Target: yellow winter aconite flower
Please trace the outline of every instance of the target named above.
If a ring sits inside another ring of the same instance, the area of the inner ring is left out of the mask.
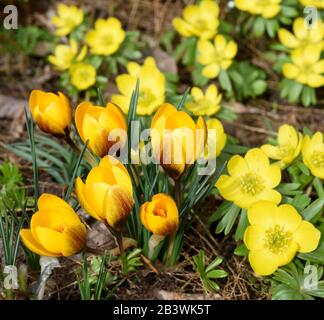
[[[324,76],[322,75],[324,72],[324,59],[320,60],[321,51],[315,46],[309,46],[304,49],[295,49],[291,54],[292,63],[285,63],[283,67],[283,73],[285,77],[289,79],[293,79],[300,83],[311,87],[316,88],[320,87],[324,85]]]
[[[49,92],[45,92],[38,90],[33,90],[30,95],[29,100],[29,104],[31,113],[34,120],[40,129],[45,132],[50,134],[63,136],[67,134],[70,129],[71,124],[72,120],[72,111],[69,100],[63,93],[59,92],[57,95],[53,93]]]
[[[185,104],[186,109],[195,115],[208,116],[212,115],[218,112],[220,108],[220,103],[222,98],[222,94],[219,94],[216,86],[212,84],[206,89],[205,95],[199,87],[193,87],[191,90],[191,94],[194,100]]]
[[[65,36],[67,35],[83,22],[84,17],[84,13],[82,9],[80,9],[73,5],[72,6],[68,6],[64,4],[59,4],[57,8],[58,14],[57,16],[53,16],[52,18],[52,22],[57,28],[55,32],[56,35],[61,36]]]
[[[213,158],[218,157],[224,148],[227,140],[227,136],[225,132],[224,133],[224,128],[221,122],[217,119],[213,118],[206,121],[207,128],[208,134],[208,144],[211,144],[212,148],[216,148],[216,154],[208,154],[208,145],[206,144],[204,152],[205,152],[205,157],[209,159]],[[211,130],[215,130],[212,134]]]
[[[23,242],[26,247],[37,254],[44,256],[51,256],[55,257],[64,256],[71,256],[81,251],[85,243],[86,237],[86,227],[75,212],[65,201],[54,195],[50,194],[42,194],[38,200],[38,205],[39,211],[33,214],[30,224],[30,229],[22,229],[20,235]]]
[[[305,136],[303,141],[302,150],[303,160],[304,164],[308,167],[313,175],[322,179],[324,179],[324,149],[323,134],[320,132],[316,132],[312,138]]]
[[[144,65],[140,66],[138,63],[130,62],[127,65],[128,74],[123,74],[116,77],[116,84],[121,94],[113,95],[112,98],[112,102],[117,104],[127,114],[132,93],[135,88],[137,79],[139,80],[139,96],[137,108],[137,114],[142,115],[150,115],[164,102],[165,98],[166,82],[165,77],[158,68],[155,61],[152,57],[145,58]]]
[[[87,50],[86,46],[83,46],[80,52],[78,54],[78,43],[74,39],[70,39],[69,45],[65,45],[61,44],[56,46],[55,50],[54,55],[50,55],[48,58],[49,62],[55,66],[58,70],[63,71],[70,68],[74,61],[78,62],[83,60],[87,54]]]
[[[310,45],[314,45],[318,46],[318,49],[321,50],[324,48],[324,26],[323,22],[318,19],[315,24],[311,26],[307,26],[304,19],[300,17],[295,20],[293,24],[293,34],[289,31],[285,29],[281,28],[278,32],[278,36],[282,44],[288,48],[293,49],[301,48],[302,49]]]
[[[70,70],[71,82],[78,90],[85,90],[92,86],[96,83],[96,70],[92,64],[80,62],[71,66]]]
[[[174,179],[178,179],[203,151],[206,140],[207,133],[206,124],[203,118],[199,117],[196,123],[194,121],[188,114],[183,111],[178,111],[172,104],[164,103],[155,114],[151,123],[151,140],[154,157],[155,157],[169,176],[170,176]]]
[[[146,229],[147,229],[154,234],[162,236],[170,235],[176,231],[177,231],[179,223],[179,218],[178,209],[175,202],[172,197],[166,194],[161,193],[153,196],[152,200],[143,204],[140,209],[140,217],[142,222]]]
[[[283,167],[291,163],[300,153],[302,145],[303,138],[301,133],[298,133],[294,127],[286,124],[280,127],[278,133],[278,146],[275,146],[268,144],[263,145],[261,148],[270,159],[280,160],[281,167]]]
[[[134,202],[132,184],[129,174],[123,164],[109,156],[105,156],[96,167],[92,168],[87,177],[84,184],[79,176],[76,181],[76,193],[79,201],[84,210],[95,219],[103,222],[115,231],[120,231],[123,225],[131,212]]]
[[[210,39],[216,34],[219,23],[218,18],[219,12],[219,8],[218,4],[214,1],[207,0],[203,0],[197,5],[189,5],[184,8],[183,13],[183,18],[174,18],[172,22],[174,27],[182,36],[187,37],[194,36],[199,37],[205,39]]]
[[[198,48],[199,52],[198,57],[198,62],[205,66],[202,71],[203,76],[210,78],[216,78],[222,69],[225,70],[229,68],[232,63],[232,61],[235,56],[237,52],[237,44],[232,40],[228,42],[226,41],[225,37],[221,35],[217,35],[215,38],[213,43],[207,40],[198,40]]]
[[[302,5],[306,7],[310,7],[314,6],[315,7],[324,9],[324,1],[322,0],[299,0],[299,1]]]
[[[278,267],[285,265],[291,262],[297,252],[305,253],[310,252],[316,249],[318,245],[321,236],[321,232],[313,226],[310,222],[303,220],[294,207],[288,204],[278,206],[274,203],[267,201],[258,201],[248,209],[248,219],[251,225],[246,230],[244,236],[244,242],[249,250],[249,261],[255,273],[262,275],[269,275],[275,272]]]
[[[85,37],[85,41],[91,49],[91,53],[94,54],[108,56],[113,54],[119,49],[125,38],[126,34],[122,28],[121,23],[116,17],[111,17],[105,20],[103,19],[98,19],[95,23],[95,28],[87,33]]]
[[[84,144],[89,139],[89,147],[93,153],[100,157],[107,155],[110,147],[116,143],[114,136],[111,137],[111,141],[107,140],[109,135],[113,130],[121,129],[120,141],[121,147],[125,142],[126,138],[124,133],[127,132],[127,126],[124,114],[119,107],[111,103],[107,103],[106,107],[95,106],[88,102],[81,102],[78,106],[75,113],[75,121],[77,130]]]
[[[275,17],[280,11],[281,10],[280,5],[282,1],[283,0],[269,0],[265,1],[261,0],[235,0],[235,5],[239,10],[246,11],[253,15],[260,15],[265,18],[268,19]]]
[[[277,204],[281,202],[281,194],[277,191],[273,189],[278,186],[281,180],[281,172],[280,167],[274,164],[270,165],[269,159],[261,149],[254,148],[247,152],[244,158],[238,155],[233,156],[228,163],[227,168],[229,175],[222,175],[217,181],[216,186],[221,194],[225,199],[233,202],[238,206],[242,208],[249,208],[254,203],[260,200],[266,200],[271,201]]]

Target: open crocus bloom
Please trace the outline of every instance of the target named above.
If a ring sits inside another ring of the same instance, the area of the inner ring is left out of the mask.
[[[109,156],[105,156],[100,162],[98,166],[91,169],[84,184],[79,176],[76,181],[76,194],[81,205],[87,213],[97,220],[102,221],[114,230],[119,231],[128,217],[132,209],[134,202],[133,198],[132,183],[129,175],[122,163]]]
[[[144,203],[141,207],[140,211],[140,215],[142,223],[148,230],[154,234],[162,236],[166,236],[172,234],[178,229],[179,221],[178,209],[175,202],[170,196],[166,194],[161,193],[153,196],[152,201]]]
[[[254,148],[247,152],[244,158],[240,156],[236,155],[231,158],[228,163],[227,168],[229,175],[221,175],[217,182],[216,186],[223,197],[228,200],[233,202],[238,206],[242,208],[249,208],[254,203],[260,200],[267,200],[279,204],[281,200],[281,194],[273,189],[281,182],[281,172],[280,167],[274,164],[270,165],[269,159],[261,149]]]
[[[249,250],[249,259],[251,266],[255,272],[260,275],[269,275],[275,272],[278,267],[285,265],[291,262],[297,252],[307,253],[316,249],[318,245],[321,235],[320,231],[313,226],[310,222],[304,221],[293,206],[286,204],[278,206],[274,203],[266,201],[258,201],[248,209],[248,219],[251,225],[246,230],[244,236],[244,242]]]
[[[44,194],[39,197],[38,203],[39,211],[33,214],[30,224],[30,229],[22,229],[20,234],[23,242],[27,248],[39,255],[56,257],[63,256],[70,256],[80,252],[85,243],[86,237],[86,228],[72,208],[63,200],[56,196],[51,194]]]

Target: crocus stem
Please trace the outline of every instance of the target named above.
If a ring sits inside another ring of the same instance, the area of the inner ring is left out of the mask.
[[[178,180],[174,180],[175,184],[175,197],[176,203],[179,209],[180,206],[181,198],[181,188],[180,181]]]
[[[73,150],[78,154],[80,154],[82,151],[75,143],[72,138],[68,135],[67,134],[65,139],[66,141]],[[90,154],[88,150],[86,150],[84,154],[84,159],[93,167],[97,166],[98,164],[95,160]]]
[[[170,235],[168,246],[167,253],[167,257],[166,261],[168,265],[169,263],[170,257],[171,257],[174,246],[174,244],[177,232],[174,232],[174,233]]]
[[[116,234],[116,238],[118,246],[120,251],[120,255],[123,255],[124,251],[123,242],[122,234],[123,233],[119,232]]]
[[[149,242],[149,247],[148,258],[151,259],[152,259],[153,256],[156,248],[165,238],[165,236],[157,235],[154,234],[150,237]]]

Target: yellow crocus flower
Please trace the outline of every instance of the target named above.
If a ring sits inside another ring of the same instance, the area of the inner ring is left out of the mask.
[[[217,35],[215,38],[213,43],[207,40],[198,40],[198,48],[199,52],[198,57],[198,62],[205,66],[202,71],[203,76],[211,79],[217,77],[222,69],[225,70],[229,68],[232,63],[233,59],[237,53],[237,44],[232,40],[228,42],[226,41],[225,37],[221,35]]]
[[[116,17],[111,17],[105,20],[103,19],[98,19],[95,23],[95,28],[87,33],[85,37],[85,41],[91,49],[92,54],[100,55],[109,56],[115,53],[119,49],[125,38],[126,34],[122,28],[121,23]]]
[[[86,238],[86,227],[75,212],[65,201],[54,195],[50,194],[42,194],[38,200],[38,205],[39,211],[33,214],[30,224],[30,229],[21,229],[20,234],[22,241],[27,248],[39,255],[52,257],[67,256],[71,256],[81,251],[84,246]]]
[[[281,202],[281,194],[277,191],[273,189],[278,186],[281,180],[281,172],[280,167],[274,164],[270,165],[269,159],[261,149],[255,148],[247,152],[244,158],[238,155],[233,156],[229,161],[227,167],[228,175],[221,175],[217,182],[216,186],[224,199],[234,202],[238,206],[242,208],[249,208],[254,203],[260,200],[266,200],[271,201],[277,204]]]
[[[118,105],[126,114],[128,111],[129,105],[132,93],[135,88],[137,79],[139,82],[139,97],[137,107],[137,115],[151,115],[165,100],[166,81],[164,75],[158,68],[153,57],[147,57],[142,66],[134,62],[129,62],[127,65],[128,74],[121,74],[116,77],[116,83],[120,93],[112,96],[112,102]]]
[[[293,34],[289,31],[283,28],[278,31],[278,36],[281,43],[288,48],[292,49],[296,49],[300,48],[302,49],[310,45],[317,45],[320,51],[324,48],[324,26],[323,22],[319,20],[313,25],[308,27],[305,22],[304,18],[300,18],[295,19],[293,26]]]
[[[308,7],[315,7],[319,8],[324,9],[324,1],[322,0],[299,0],[299,1],[303,6]]]
[[[116,231],[120,231],[130,214],[134,203],[133,196],[133,192],[131,179],[124,165],[115,159],[109,156],[105,156],[96,167],[92,168],[87,177],[85,183],[84,183],[79,176],[76,181],[76,193],[79,201],[84,210],[95,219],[105,223],[110,228]]]
[[[224,133],[224,128],[222,124],[218,119],[212,118],[213,119],[209,119],[206,121],[208,136],[208,144],[211,143],[214,148],[215,144],[216,154],[212,155],[208,155],[208,147],[207,143],[204,151],[205,153],[205,157],[209,159],[213,158],[218,157],[224,148],[226,144],[227,140],[227,136],[225,132]],[[211,134],[211,130],[215,130],[215,134]]]
[[[83,46],[80,52],[78,54],[78,44],[76,40],[70,38],[69,45],[65,45],[61,44],[57,45],[54,52],[54,55],[50,55],[48,58],[49,62],[55,66],[58,70],[62,71],[66,70],[70,68],[74,61],[80,62],[84,59],[87,53],[87,47]]]
[[[219,8],[218,4],[214,1],[207,0],[203,0],[197,5],[189,5],[184,8],[183,13],[183,19],[178,17],[173,19],[172,23],[174,27],[182,36],[187,37],[195,36],[204,39],[208,39],[212,38],[216,34],[219,23],[218,18],[219,12]]]
[[[288,165],[300,154],[302,145],[303,138],[301,133],[298,133],[294,127],[286,124],[280,127],[278,131],[278,146],[275,146],[268,144],[263,145],[261,148],[269,158],[279,160],[282,168]]]
[[[92,64],[81,62],[74,64],[70,67],[70,80],[72,85],[76,87],[79,91],[85,90],[92,86],[96,83],[96,70],[95,68]]]
[[[306,253],[310,252],[316,249],[318,245],[321,236],[321,232],[313,226],[310,222],[303,220],[301,216],[292,205],[286,204],[278,206],[275,203],[267,201],[258,201],[248,209],[248,218],[250,225],[246,230],[244,236],[244,243],[250,251],[248,257],[252,268],[257,275],[269,275],[275,272],[278,267],[285,265],[291,262],[297,252]]]
[[[282,0],[266,0],[268,1],[260,0],[235,0],[235,5],[239,10],[246,11],[253,15],[260,15],[265,18],[268,19],[272,18],[278,15],[281,9],[280,6]]]
[[[143,224],[150,232],[156,235],[163,236],[170,235],[177,231],[179,224],[179,218],[178,209],[176,204],[172,197],[166,194],[161,193],[153,196],[152,200],[143,204],[140,209],[140,217]]]
[[[199,117],[196,123],[194,121],[186,112],[177,110],[172,104],[164,103],[157,111],[154,116],[151,123],[151,140],[154,157],[155,157],[169,176],[176,180],[180,178],[185,171],[197,158],[202,153],[206,141],[207,131],[206,124],[203,118]]]
[[[53,93],[49,92],[45,92],[38,90],[33,90],[30,95],[29,100],[29,104],[31,113],[34,120],[40,129],[45,132],[51,134],[61,136],[68,134],[72,121],[72,109],[70,103],[68,99],[63,93],[59,92],[57,95]]]
[[[324,179],[324,149],[323,134],[320,132],[316,132],[312,138],[305,136],[303,141],[302,150],[303,160],[304,164],[308,167],[313,175],[322,179]]]
[[[119,143],[124,144],[125,142],[125,138],[122,134],[127,132],[127,126],[125,116],[118,106],[111,103],[107,103],[106,107],[95,106],[88,102],[83,102],[78,105],[75,114],[75,121],[77,130],[84,144],[89,139],[89,149],[98,156],[102,157],[108,154],[110,147],[116,143],[116,141],[109,141],[108,138],[109,134],[114,130],[118,129],[122,130]]]
[[[283,66],[283,73],[286,78],[295,80],[300,83],[306,85],[310,87],[316,88],[320,87],[324,85],[324,76],[322,75],[324,72],[324,59],[320,60],[321,51],[315,46],[309,46],[304,49],[295,49],[291,54],[292,63],[285,63]]]
[[[56,36],[65,36],[69,34],[70,33],[83,22],[84,17],[84,13],[82,9],[80,9],[73,5],[71,6],[66,5],[62,3],[58,5],[57,10],[58,15],[52,17],[52,22],[57,28],[55,32]]]
[[[213,83],[206,90],[205,95],[200,88],[194,86],[191,90],[191,94],[194,100],[185,104],[186,109],[195,115],[202,116],[209,116],[214,114],[218,112],[220,108],[220,103],[222,98],[222,94],[219,94],[217,88]]]

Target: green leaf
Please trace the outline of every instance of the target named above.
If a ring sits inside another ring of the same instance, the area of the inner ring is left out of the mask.
[[[297,102],[300,95],[302,91],[303,87],[303,85],[297,82],[293,82],[292,86],[290,88],[288,95],[288,100],[290,103],[294,103]]]
[[[230,208],[223,217],[216,228],[216,233],[221,233],[223,230],[225,235],[227,235],[231,230],[236,220],[241,209],[233,203],[232,204]]]
[[[226,271],[222,270],[214,270],[207,273],[207,278],[212,279],[220,278],[224,278],[228,276],[228,273]]]
[[[231,81],[227,72],[228,71],[226,71],[222,69],[220,72],[219,76],[219,80],[221,88],[229,92],[233,92],[232,87]]]
[[[249,252],[248,248],[246,247],[244,243],[243,243],[234,250],[234,254],[238,256],[247,256]]]
[[[256,18],[253,27],[253,31],[254,35],[258,38],[262,36],[264,34],[265,28],[265,20],[261,17],[260,16]]]
[[[247,210],[246,209],[242,209],[241,211],[239,220],[237,228],[235,233],[235,237],[234,237],[236,241],[241,240],[242,240],[246,229],[248,226]]]
[[[305,209],[301,213],[305,220],[309,221],[313,218],[322,210],[323,210],[324,204],[324,199],[317,199],[312,203]]]
[[[318,264],[324,265],[324,240],[323,238],[316,250],[308,253],[300,253],[298,254],[298,258]]]

